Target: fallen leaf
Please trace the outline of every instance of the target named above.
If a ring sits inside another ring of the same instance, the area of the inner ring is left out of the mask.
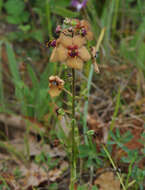
[[[20,167],[21,175],[24,176],[20,181],[19,179],[19,183],[22,187],[23,186],[24,189],[28,189],[30,187],[37,186],[41,183],[48,180],[48,176],[46,172],[40,167],[37,165],[33,163],[32,162],[29,166],[29,168],[28,168],[24,166],[22,166]]]
[[[61,163],[59,170],[58,168],[56,168],[48,172],[48,176],[50,181],[54,182],[55,181],[59,178],[61,177],[61,176],[64,172],[65,171],[66,171],[69,165],[68,166],[68,162],[64,161]]]
[[[115,179],[115,177],[113,173],[114,172],[106,172],[102,174],[95,180],[95,185],[99,187],[99,190],[120,190],[120,183],[118,179]]]

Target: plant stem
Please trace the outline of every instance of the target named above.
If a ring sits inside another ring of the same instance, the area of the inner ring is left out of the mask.
[[[75,181],[76,177],[76,163],[75,148],[75,69],[72,69],[72,136],[71,143],[72,141],[71,145],[72,143],[71,147],[72,145],[71,160],[71,173],[70,186],[70,190],[74,190]]]

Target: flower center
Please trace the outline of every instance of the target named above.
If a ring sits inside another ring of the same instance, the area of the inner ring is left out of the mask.
[[[59,84],[57,81],[53,80],[52,82],[51,80],[51,85],[56,86],[60,85]]]
[[[76,45],[72,46],[69,46],[68,49],[68,54],[69,56],[74,58],[74,57],[78,56],[78,46]]]

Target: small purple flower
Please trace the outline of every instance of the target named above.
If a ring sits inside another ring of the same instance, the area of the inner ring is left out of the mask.
[[[77,11],[79,11],[86,6],[86,4],[88,0],[84,0],[81,2],[78,0],[72,0],[71,2],[71,6],[77,9]]]
[[[50,46],[52,47],[56,47],[56,40],[54,40],[50,42]]]

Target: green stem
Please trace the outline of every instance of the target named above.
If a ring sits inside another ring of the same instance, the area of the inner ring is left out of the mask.
[[[75,69],[72,69],[72,140],[71,138],[72,145],[71,160],[71,173],[70,186],[70,190],[74,190],[75,181],[76,177],[76,163],[75,148]]]
[[[2,12],[3,2],[3,0],[0,0],[0,14]]]

